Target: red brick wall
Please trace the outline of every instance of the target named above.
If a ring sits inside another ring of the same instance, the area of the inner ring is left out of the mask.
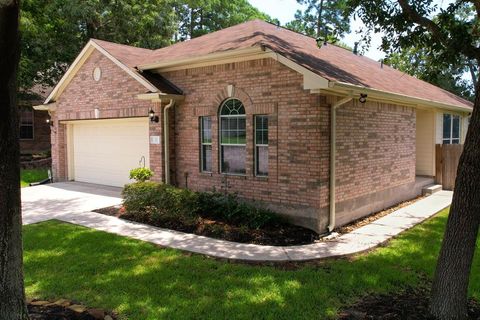
[[[47,111],[38,111],[34,110],[34,138],[31,140],[20,140],[20,149],[22,154],[29,154],[50,151],[51,147],[50,140],[50,125],[46,123],[47,118],[49,117]]]
[[[339,202],[412,182],[415,180],[415,118],[415,112],[414,108],[374,102],[369,102],[362,106],[357,100],[337,109],[337,177],[336,198]]]
[[[95,119],[95,107],[100,110],[100,119],[132,117],[147,117],[151,107],[161,116],[161,109],[158,103],[138,99],[137,95],[148,91],[145,87],[106,57],[97,51],[94,51],[74,77],[59,98],[57,102],[57,110],[53,115],[54,125],[52,133],[52,163],[54,178],[58,180],[67,180],[66,138],[65,125],[59,125],[59,121]],[[150,153],[151,165],[156,173],[155,180],[161,180],[162,174],[162,144],[151,147]],[[150,124],[150,135],[161,135],[161,122]],[[93,80],[93,71],[97,66],[101,68],[102,74],[100,81]]]
[[[303,76],[271,59],[253,61],[168,72],[162,74],[185,92],[185,101],[175,107],[175,174],[177,183],[181,188],[186,186],[195,190],[222,190],[224,186],[219,166],[218,111],[222,101],[228,98],[227,85],[234,85],[234,97],[240,99],[246,108],[247,151],[246,176],[228,176],[229,192],[237,192],[241,197],[275,204],[275,208],[287,212],[293,212],[312,227],[316,229],[317,210],[320,206],[320,200],[328,199],[328,156],[329,123],[328,110],[322,98],[303,89]],[[269,114],[269,178],[254,177],[254,166],[253,119],[254,114]],[[211,116],[213,141],[212,146],[213,173],[200,173],[199,116]]]

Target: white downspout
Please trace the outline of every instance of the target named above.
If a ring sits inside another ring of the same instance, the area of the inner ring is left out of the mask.
[[[175,101],[171,99],[168,105],[165,106],[164,113],[164,160],[165,180],[165,184],[170,184],[170,174],[169,155],[169,126],[168,111],[173,105],[174,107]]]
[[[352,95],[347,97],[340,100],[334,104],[331,108],[331,124],[330,147],[330,201],[329,220],[328,231],[331,232],[334,230],[335,226],[336,210],[335,206],[336,192],[335,190],[336,186],[336,129],[336,109],[345,104],[349,102],[353,99]]]

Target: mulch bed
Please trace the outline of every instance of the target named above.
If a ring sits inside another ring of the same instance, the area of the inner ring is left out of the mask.
[[[436,320],[429,312],[429,290],[420,288],[409,288],[401,292],[379,295],[366,296],[362,300],[351,306],[346,308],[338,314],[338,319],[345,320]],[[471,298],[468,305],[468,319],[480,319],[480,305]]]
[[[88,308],[78,303],[63,299],[54,301],[38,300],[27,301],[27,307],[29,314],[31,320],[113,320],[117,319],[116,315],[108,312],[102,309],[94,308]]]
[[[313,243],[319,240],[320,236],[312,230],[288,224],[287,223],[274,225],[267,228],[257,229],[250,229],[229,224],[225,222],[213,220],[205,218],[199,218],[195,225],[187,225],[183,224],[179,221],[166,221],[154,226],[203,236],[241,243],[278,246],[285,246],[309,244]],[[146,222],[135,220],[135,217],[125,215],[122,207],[115,206],[95,210],[95,212],[141,223]]]

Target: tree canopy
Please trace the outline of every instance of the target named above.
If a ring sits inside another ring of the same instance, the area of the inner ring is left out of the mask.
[[[250,5],[247,0],[89,0],[24,0],[21,4],[21,16],[22,54],[19,73],[19,84],[21,88],[30,88],[35,84],[54,85],[65,71],[88,40],[94,38],[146,48],[159,48],[180,41],[198,36],[256,18],[271,20],[268,16]]]
[[[345,34],[350,32],[350,28],[349,17],[347,13],[346,0],[296,0],[300,4],[306,6],[305,10],[298,10],[295,14],[295,19],[292,21],[286,24],[286,27],[293,30],[316,38],[323,37],[330,41],[334,42],[341,38]]]

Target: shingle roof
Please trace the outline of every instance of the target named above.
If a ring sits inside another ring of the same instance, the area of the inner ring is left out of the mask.
[[[262,45],[280,54],[315,73],[331,81],[347,83],[381,91],[463,107],[472,107],[472,103],[445,90],[406,74],[388,66],[381,67],[380,63],[366,57],[354,54],[350,51],[337,46],[328,44],[319,48],[315,39],[260,20],[254,20],[167,47],[155,50],[142,49],[95,40],[100,45],[121,61],[131,67],[162,62],[171,62],[216,53],[253,47]]]

